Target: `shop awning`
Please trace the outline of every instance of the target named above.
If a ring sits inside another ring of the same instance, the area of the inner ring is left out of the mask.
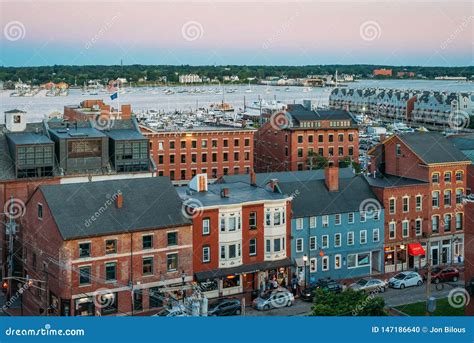
[[[271,270],[282,267],[288,267],[294,265],[290,258],[287,258],[282,260],[265,262],[243,265],[236,267],[220,269],[208,270],[209,271],[196,272],[195,275],[197,281],[203,281],[216,279],[225,277],[229,275],[233,275],[247,273],[253,273],[259,271]]]
[[[411,243],[413,244],[408,244],[408,251],[409,255],[414,256],[418,256],[425,255],[425,251],[423,247],[422,247],[420,243]]]

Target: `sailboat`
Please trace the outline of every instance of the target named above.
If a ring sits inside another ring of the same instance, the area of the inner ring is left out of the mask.
[[[248,89],[245,90],[246,93],[252,93],[252,90],[250,86],[250,80],[248,84]]]

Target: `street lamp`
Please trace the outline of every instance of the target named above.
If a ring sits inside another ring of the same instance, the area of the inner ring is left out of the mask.
[[[306,266],[308,259],[308,257],[305,253],[303,256],[304,273],[304,284],[306,289],[307,285],[307,281],[306,270]]]

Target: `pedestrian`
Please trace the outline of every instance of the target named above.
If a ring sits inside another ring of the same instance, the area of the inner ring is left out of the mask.
[[[296,296],[297,291],[298,279],[296,275],[297,274],[293,274],[293,276],[291,282],[291,289],[294,296]]]

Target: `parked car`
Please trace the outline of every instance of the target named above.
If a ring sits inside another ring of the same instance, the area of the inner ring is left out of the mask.
[[[377,279],[360,279],[358,282],[354,283],[349,286],[352,289],[356,291],[361,291],[366,293],[377,292],[381,292],[381,293],[385,292],[386,286],[387,288],[387,283],[381,280]]]
[[[268,310],[272,308],[279,308],[287,306],[292,306],[295,300],[293,294],[289,291],[285,289],[280,288],[275,290],[266,292],[261,295],[255,299],[254,299],[252,304],[255,309],[260,310]]]
[[[315,284],[310,286],[303,289],[300,293],[301,299],[305,301],[313,301],[314,296],[317,289],[321,289],[327,291],[336,293],[340,293],[343,289],[342,285],[337,282],[337,281],[329,279],[321,279]]]
[[[211,305],[208,310],[208,316],[220,316],[241,315],[241,300],[234,298],[222,298],[215,303]]]
[[[190,316],[183,306],[175,306],[177,307],[167,308],[163,309],[163,310],[153,316],[175,317],[186,317]]]
[[[421,286],[423,283],[422,277],[416,272],[412,272],[408,271],[406,272],[402,272],[389,279],[389,287],[398,288],[402,289],[406,287],[415,286]]]
[[[459,280],[460,275],[459,270],[453,267],[449,267],[445,268],[436,267],[431,270],[431,281],[436,284],[440,282],[451,281],[455,282]],[[427,273],[424,278],[425,280],[427,275]]]

